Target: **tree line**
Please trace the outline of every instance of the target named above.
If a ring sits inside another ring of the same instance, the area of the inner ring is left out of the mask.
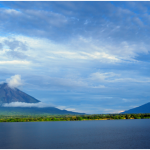
[[[73,121],[90,120],[111,120],[128,119],[150,119],[150,113],[148,114],[102,114],[86,115],[55,115],[43,116],[39,115],[25,116],[21,115],[23,116],[0,116],[0,122],[29,122],[46,121]]]

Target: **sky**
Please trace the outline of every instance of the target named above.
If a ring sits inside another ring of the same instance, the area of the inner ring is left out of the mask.
[[[41,103],[48,106],[52,105],[60,109],[64,109],[77,112],[82,112],[90,114],[117,113],[139,106],[146,103],[150,102],[150,15],[150,2],[130,1],[94,1],[65,1],[41,1],[0,1],[0,83],[7,82],[13,87],[14,86],[41,101]]]

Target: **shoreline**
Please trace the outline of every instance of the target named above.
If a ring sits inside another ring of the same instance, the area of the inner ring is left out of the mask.
[[[68,114],[68,115],[36,115],[10,115],[6,116],[0,115],[0,122],[34,122],[51,121],[84,121],[101,120],[118,120],[135,119],[150,119],[150,113],[146,114],[100,114],[84,115],[72,115]]]
[[[0,118],[0,123],[13,122],[50,122],[63,121],[90,121],[97,120],[95,121],[103,120],[101,121],[106,120],[133,120],[136,118],[132,118],[128,119],[124,118],[125,119],[90,119],[76,120],[48,120],[50,121],[46,120],[43,120],[39,121],[41,120],[36,121],[32,121],[28,120],[29,119],[22,121],[24,120],[20,121],[22,120],[12,121],[6,120],[2,121]],[[140,118],[143,119],[150,119],[150,118]]]

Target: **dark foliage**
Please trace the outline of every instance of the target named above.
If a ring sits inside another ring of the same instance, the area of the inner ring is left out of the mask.
[[[90,120],[107,120],[124,119],[150,119],[150,113],[146,114],[106,114],[108,115],[103,114],[87,115],[26,115],[28,116],[21,115],[17,116],[15,115],[7,116],[1,115],[0,118],[0,122],[28,122],[45,121],[73,121]]]

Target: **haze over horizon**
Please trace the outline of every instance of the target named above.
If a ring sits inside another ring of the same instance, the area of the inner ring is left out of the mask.
[[[111,113],[117,113],[150,102],[150,70],[149,66],[150,58],[150,35],[150,2],[130,1],[123,2],[123,1],[106,2],[98,1],[93,2],[87,1],[62,2],[54,1],[36,1],[0,1],[0,78],[0,83],[7,82],[12,88],[16,87],[39,100],[44,104],[57,106],[58,108],[72,110],[78,112],[82,112],[90,114]]]

